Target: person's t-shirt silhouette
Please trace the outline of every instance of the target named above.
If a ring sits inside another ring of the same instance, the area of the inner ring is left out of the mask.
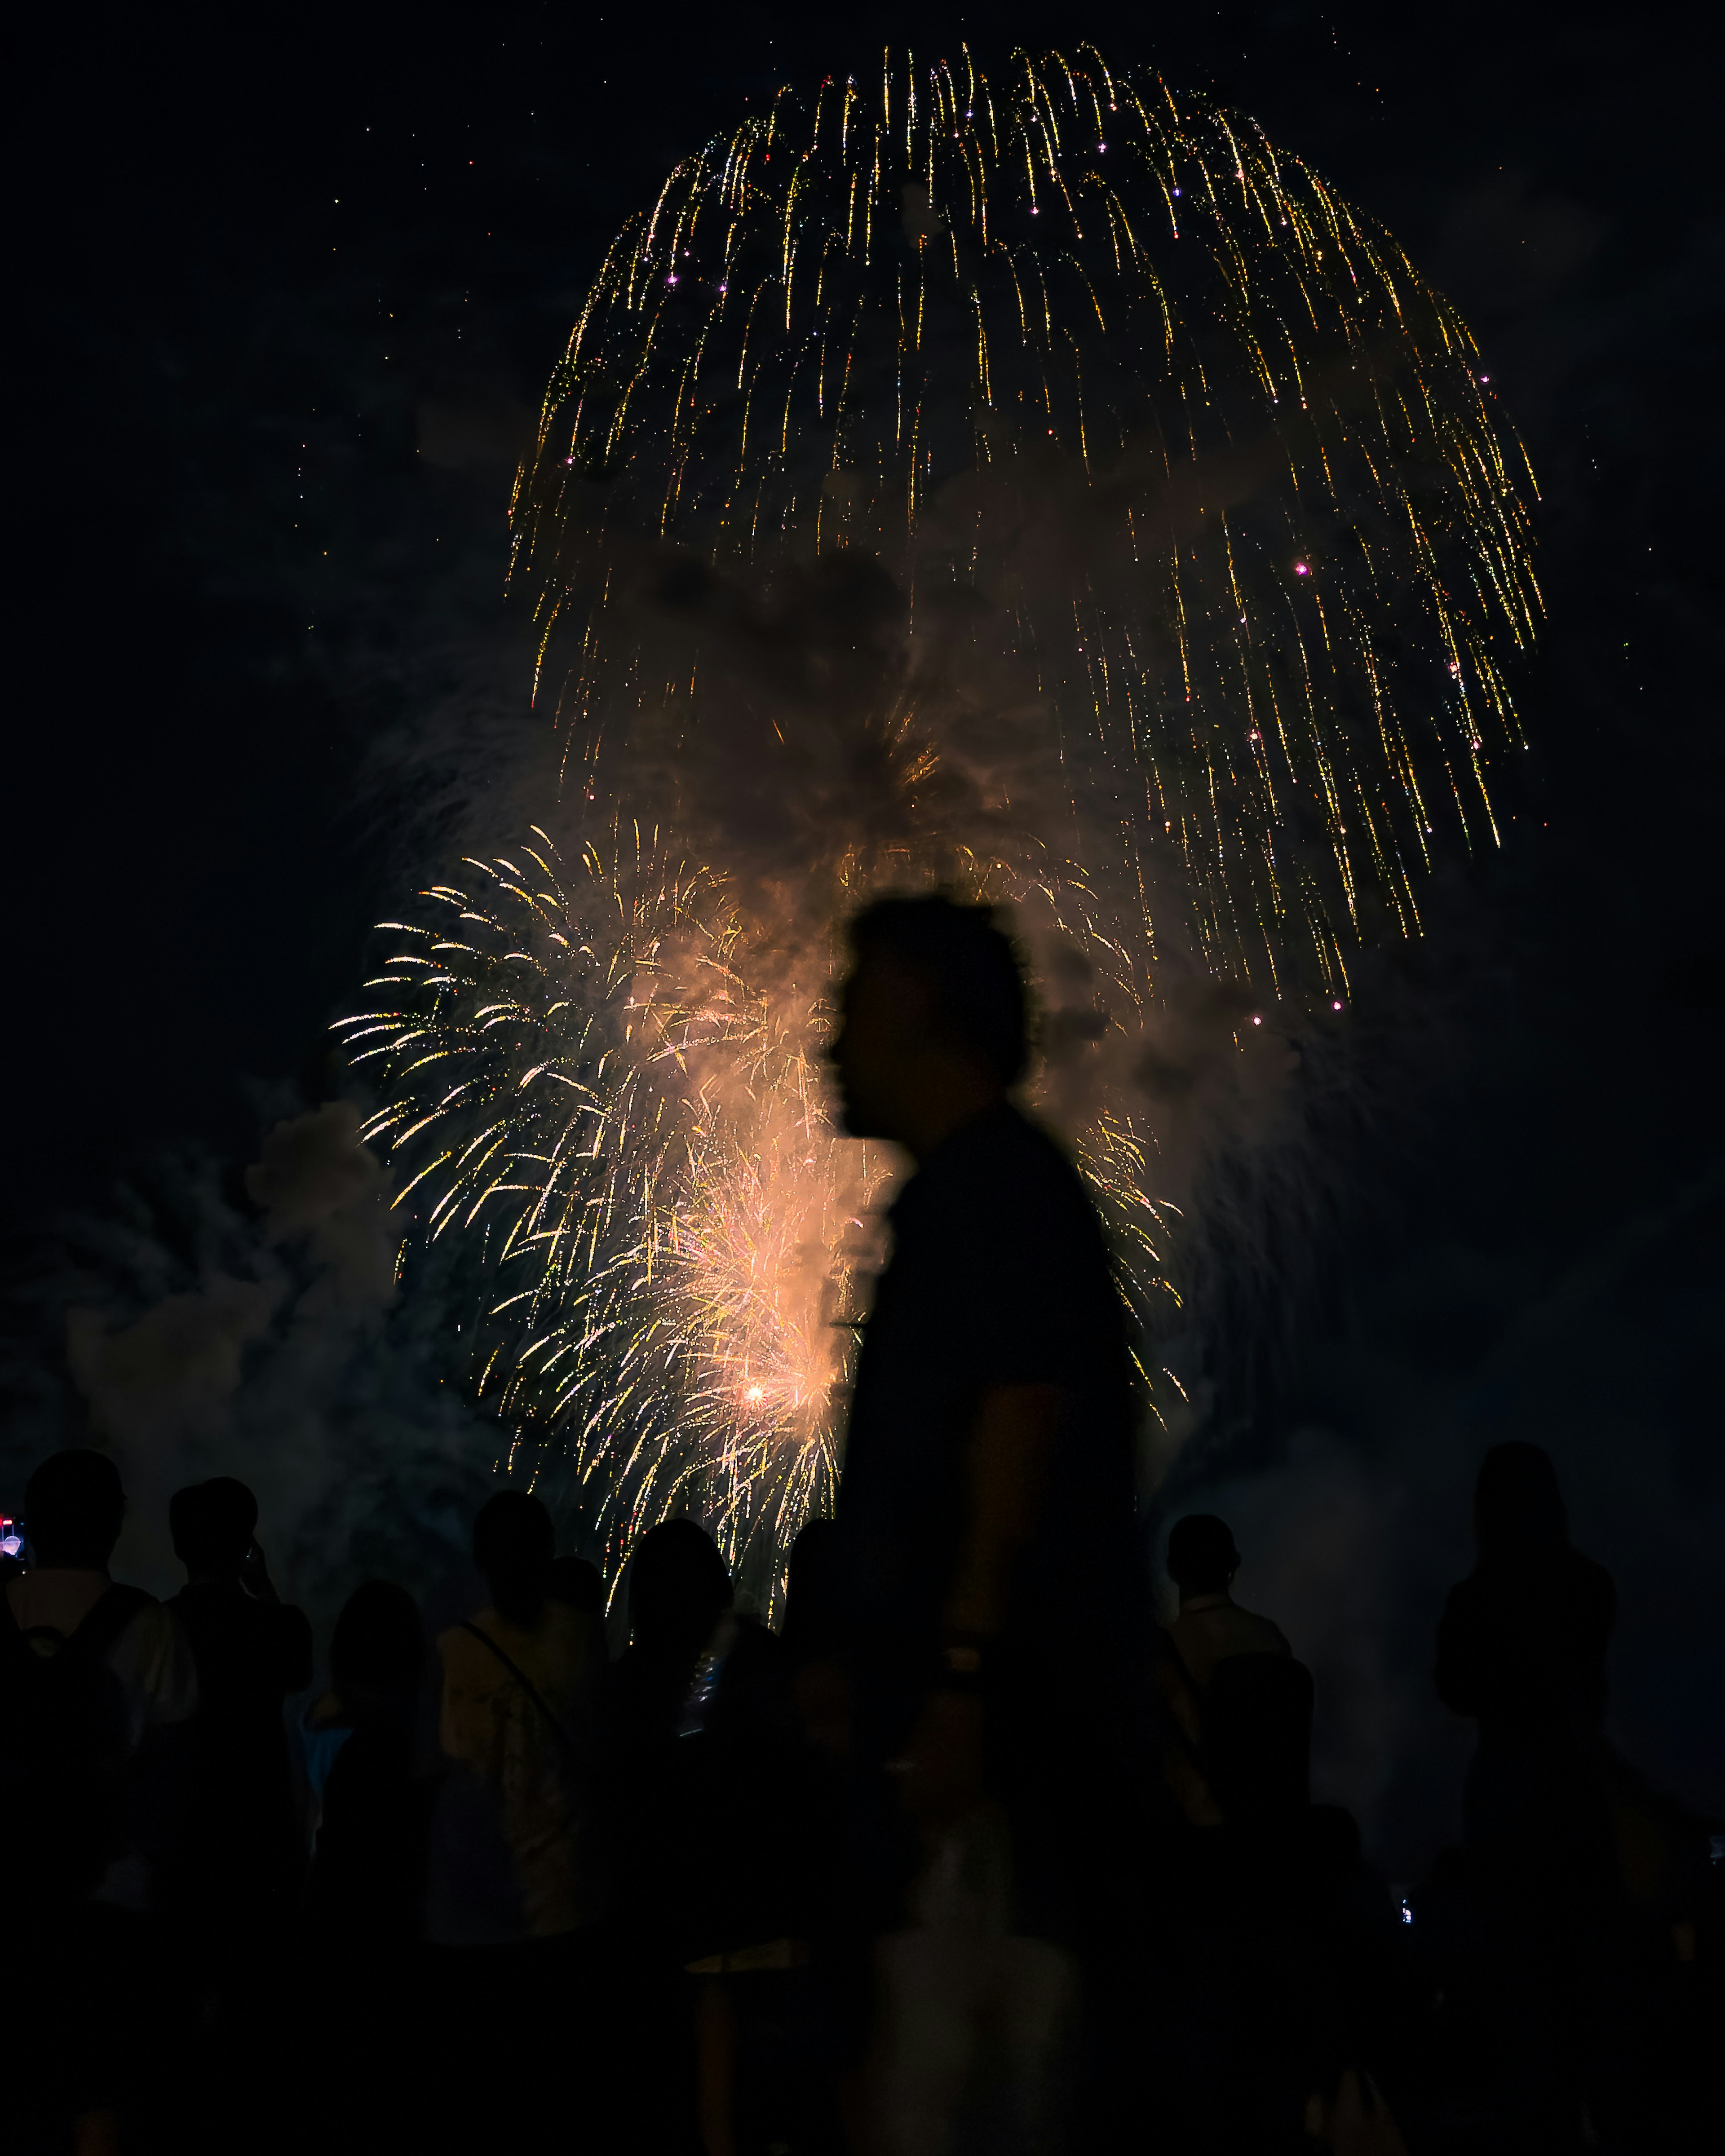
[[[1101,1765],[1119,1707],[1117,1674],[1132,1605],[1132,1413],[1123,1319],[1098,1219],[1070,1161],[1009,1097],[1025,1062],[1024,992],[1014,952],[987,911],[932,897],[880,901],[851,925],[857,963],[844,988],[844,1021],[833,1050],[848,1130],[902,1145],[917,1165],[890,1212],[893,1247],[864,1331],[834,1520],[858,1743],[865,1760],[905,1763],[900,1784],[926,1829],[957,1819],[987,1794],[1010,1819],[1018,1920],[1026,1929],[1056,1933],[1074,1908],[1075,1870],[1103,1844],[1093,1810],[1116,1783]]]
[[[948,1136],[909,1182],[891,1209],[892,1257],[878,1282],[857,1373],[837,1521],[845,1542],[854,1621],[870,1639],[877,1712],[896,1717],[913,1708],[935,1664],[966,1521],[966,1440],[980,1400],[992,1387],[1046,1386],[1061,1400],[1026,1541],[1015,1572],[997,1661],[1025,1685],[1058,1684],[1058,1672],[1105,1647],[1119,1620],[1106,1598],[1117,1586],[1122,1528],[1130,1517],[1128,1414],[1121,1314],[1097,1219],[1072,1168],[1050,1138],[1004,1100]]]

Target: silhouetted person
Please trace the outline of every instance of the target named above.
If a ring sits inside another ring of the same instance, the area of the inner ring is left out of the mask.
[[[30,1566],[6,1583],[0,1624],[0,1851],[4,1852],[7,1915],[28,1949],[13,1956],[7,2049],[18,2067],[8,2078],[17,2103],[7,2123],[25,2146],[60,2147],[74,2116],[93,2138],[113,2130],[115,2114],[135,2111],[160,2058],[149,1914],[155,1905],[175,1789],[172,1746],[197,1705],[197,1676],[190,1647],[173,1613],[141,1589],[113,1583],[107,1570],[126,1511],[121,1478],[111,1460],[89,1450],[52,1455],[31,1476],[24,1501]]]
[[[642,1537],[628,1574],[631,1643],[617,1666],[614,1702],[626,1772],[638,1777],[643,1810],[658,1820],[638,1847],[648,1869],[665,1887],[659,1914],[647,1920],[664,1929],[665,1949],[681,1965],[779,1945],[801,1933],[794,1790],[800,1760],[787,1660],[780,1641],[755,1619],[736,1612],[729,1573],[712,1539],[693,1520],[673,1519]]]
[[[418,1608],[405,1589],[373,1578],[350,1595],[337,1620],[329,1653],[332,1693],[324,1720],[347,1730],[325,1783],[308,1902],[308,1990],[323,2088],[321,2141],[336,2149],[371,2149],[413,2143],[428,2084],[436,2082],[436,2061],[424,2058],[419,2041],[420,1946],[432,1784],[415,1767],[416,1708],[427,1647]]]
[[[807,2092],[806,2063],[785,2034],[803,2008],[800,1974],[808,1958],[813,1874],[831,1838],[812,1795],[814,1772],[798,1732],[782,1643],[755,1620],[735,1611],[729,1572],[711,1538],[693,1520],[674,1519],[643,1536],[630,1561],[627,1584],[631,1641],[617,1665],[614,1688],[626,1883],[623,1913],[628,1949],[639,1964],[636,2080],[653,2082],[665,2102],[643,2144],[678,2147],[693,2117],[711,2150],[806,2143],[792,2123]]]
[[[1604,1660],[1617,1611],[1615,1589],[1607,1573],[1571,1548],[1558,1479],[1548,1455],[1532,1444],[1508,1442],[1488,1451],[1480,1470],[1472,1511],[1478,1560],[1471,1576],[1451,1590],[1438,1633],[1435,1682],[1445,1705],[1479,1722],[1480,1743],[1468,1797],[1468,1839],[1482,1848],[1521,1833],[1525,1802],[1533,1794],[1527,1763],[1538,1758],[1561,1761],[1592,1748],[1602,1728],[1606,1696]]]
[[[420,1937],[425,1881],[425,1791],[415,1768],[415,1712],[427,1647],[418,1605],[403,1588],[376,1578],[362,1584],[342,1607],[331,1641],[329,1661],[334,1704],[349,1729],[325,1784],[309,1904],[313,1927],[326,1939],[400,1946]]]
[[[660,1524],[640,1539],[630,1559],[628,1579],[629,1644],[617,1666],[614,1710],[624,1743],[632,1746],[675,1736],[699,1659],[711,1642],[722,1620],[728,1620],[734,1595],[728,1570],[712,1538],[694,1520],[677,1518]]]
[[[503,1491],[481,1509],[474,1527],[474,1563],[489,1586],[489,1603],[436,1640],[441,1679],[438,1741],[444,1770],[433,1815],[428,1868],[427,1936],[441,1952],[434,1974],[440,2046],[465,2061],[437,2129],[449,2147],[516,2148],[542,2138],[576,2071],[591,2079],[598,2061],[578,2049],[589,2030],[601,1970],[597,1931],[608,1888],[606,1855],[598,1845],[596,1786],[601,1770],[599,1707],[605,1658],[597,1624],[553,1595],[555,1532],[544,1505],[525,1491]]]
[[[894,1775],[935,1863],[922,1887],[954,1909],[983,1874],[996,1882],[961,1923],[1030,1942],[1079,1941],[1103,1921],[1123,1840],[1107,1819],[1122,1791],[1110,1748],[1121,1717],[1121,1666],[1133,1619],[1132,1401],[1123,1322],[1099,1224],[1073,1166],[1009,1096],[1027,1064],[1026,997],[1016,955],[987,908],[902,896],[879,901],[850,924],[854,954],[833,1052],[846,1130],[900,1145],[916,1167],[891,1210],[892,1247],[863,1337],[837,1509],[859,1750]],[[1052,1946],[1040,1962],[1015,1948],[963,1978],[971,2005],[919,1994],[933,1966],[913,1943],[884,2007],[886,2048],[880,2130],[891,2144],[916,2104],[952,2105],[989,2014],[1014,2020],[1014,2095],[1030,2107],[1070,1982]],[[913,2031],[956,2012],[937,2051]]]
[[[1527,1443],[1494,1446],[1481,1463],[1472,1507],[1478,1558],[1471,1575],[1451,1590],[1438,1632],[1435,1682],[1445,1705],[1478,1721],[1480,1739],[1465,1789],[1464,1840],[1477,1864],[1494,1924],[1496,1969],[1533,2102],[1571,2118],[1589,2067],[1588,2036],[1610,1956],[1618,1890],[1607,1785],[1609,1762],[1603,1737],[1604,1659],[1615,1615],[1615,1593],[1608,1573],[1572,1548],[1555,1470],[1543,1450]]]
[[[170,1534],[189,1582],[170,1604],[191,1644],[198,1673],[198,1710],[187,1729],[184,1789],[166,1897],[181,1958],[179,1969],[191,2052],[179,2128],[186,2148],[219,2145],[243,2114],[254,2146],[266,2149],[280,2138],[278,2118],[267,2107],[254,2114],[254,2091],[286,2057],[286,2031],[280,2023],[290,1979],[285,1957],[304,1881],[305,1854],[284,1722],[285,1700],[311,1681],[313,1640],[305,1614],[280,1602],[254,1535],[258,1503],[244,1483],[223,1476],[180,1489],[169,1502]]]
[[[1222,1818],[1236,1825],[1260,1825],[1300,1813],[1307,1799],[1312,1690],[1309,1672],[1292,1659],[1288,1642],[1272,1621],[1239,1607],[1230,1591],[1240,1562],[1230,1527],[1214,1515],[1189,1515],[1177,1522],[1168,1538],[1168,1568],[1178,1589],[1179,1609],[1168,1632],[1195,1695],[1199,1768]]]
[[[198,1669],[200,1703],[188,1733],[191,1780],[176,1883],[179,1912],[219,1964],[222,1941],[255,1940],[282,1931],[295,1912],[304,1866],[283,1713],[286,1697],[309,1685],[312,1673],[311,1628],[303,1611],[280,1602],[254,1535],[259,1510],[252,1491],[237,1479],[220,1477],[181,1489],[170,1500],[169,1522],[176,1553],[189,1581],[170,1604],[191,1643]],[[227,1987],[226,1972],[214,1964],[208,1971],[212,1982]]]
[[[1245,1653],[1289,1656],[1291,1650],[1285,1637],[1271,1620],[1247,1611],[1233,1602],[1230,1589],[1241,1561],[1227,1523],[1211,1515],[1188,1515],[1175,1523],[1169,1537],[1166,1567],[1178,1591],[1178,1615],[1168,1629],[1188,1672],[1196,1686],[1206,1686],[1219,1661]]]

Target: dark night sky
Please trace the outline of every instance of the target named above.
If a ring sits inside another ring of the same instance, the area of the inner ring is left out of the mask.
[[[1268,2],[1218,9],[736,10],[337,8],[42,13],[17,94],[26,137],[12,279],[21,459],[5,850],[11,887],[8,1198],[27,1231],[62,1207],[96,1207],[127,1165],[185,1137],[248,1159],[266,1097],[322,1083],[322,1028],[357,979],[367,927],[419,864],[435,785],[422,752],[480,698],[503,736],[531,727],[499,596],[513,446],[607,239],[678,157],[788,77],[871,65],[887,37],[927,54],[1079,39],[1243,105],[1395,234],[1468,314],[1539,474],[1549,635],[1518,686],[1532,741],[1502,854],[1440,893],[1414,981],[1432,1037],[1358,1133],[1314,1312],[1233,1440],[1193,1456],[1185,1487],[1226,1488],[1253,1527],[1276,1505],[1364,1522],[1329,1567],[1368,1571],[1386,1518],[1430,1502],[1430,1593],[1466,1563],[1465,1486],[1482,1445],[1512,1433],[1551,1443],[1569,1486],[1578,1540],[1614,1566],[1625,1597],[1617,1729],[1645,1766],[1721,1809],[1721,736],[1717,701],[1720,247],[1703,36],[1676,13],[1466,5],[1409,11]],[[1360,1621],[1429,1626],[1430,1604],[1376,1597]],[[1334,1665],[1368,1713],[1376,1676],[1338,1647]],[[1284,1601],[1310,1593],[1284,1563]]]

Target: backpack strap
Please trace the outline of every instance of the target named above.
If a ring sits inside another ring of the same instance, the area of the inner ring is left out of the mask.
[[[462,1628],[486,1646],[529,1698],[552,1732],[560,1748],[572,1763],[578,1757],[575,1740],[545,1697],[501,1645],[472,1621],[464,1621]]]
[[[20,1626],[11,1608],[10,1598],[0,1592],[0,1651],[22,1650],[28,1655],[32,1638],[39,1634],[59,1640],[60,1648],[74,1646],[90,1660],[100,1661],[141,1609],[155,1603],[156,1598],[139,1588],[111,1583],[69,1635],[61,1635],[52,1626]]]

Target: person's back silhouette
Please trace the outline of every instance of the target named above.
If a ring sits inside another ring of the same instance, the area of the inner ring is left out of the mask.
[[[1178,1592],[1178,1614],[1168,1629],[1194,1683],[1206,1686],[1219,1662],[1231,1656],[1260,1654],[1288,1656],[1291,1651],[1286,1640],[1272,1621],[1235,1604],[1230,1592],[1241,1561],[1228,1524],[1214,1515],[1192,1514],[1178,1520],[1170,1533],[1166,1565]]]

